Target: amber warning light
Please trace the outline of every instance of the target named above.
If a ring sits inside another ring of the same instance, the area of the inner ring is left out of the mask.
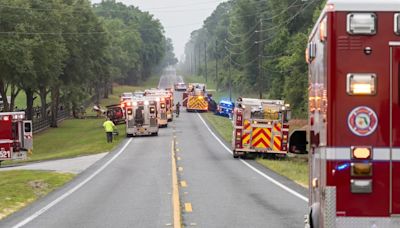
[[[350,95],[372,95],[376,94],[376,84],[377,78],[375,74],[348,74],[347,77],[347,93]]]
[[[365,147],[353,147],[352,150],[352,157],[356,159],[364,159],[362,160],[370,159],[372,156],[371,148]]]

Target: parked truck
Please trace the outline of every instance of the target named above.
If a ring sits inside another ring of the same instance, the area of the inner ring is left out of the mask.
[[[28,153],[32,150],[33,146],[33,142],[32,123],[30,120],[25,120],[25,112],[0,112],[0,162],[10,160],[24,160],[28,158]]]

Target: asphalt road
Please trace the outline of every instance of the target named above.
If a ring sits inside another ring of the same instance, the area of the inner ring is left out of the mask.
[[[32,205],[0,222],[0,227],[61,227],[171,227],[173,222],[171,158],[171,144],[175,137],[177,144],[177,161],[180,199],[183,225],[187,227],[227,227],[231,228],[256,227],[304,227],[303,216],[307,210],[307,204],[305,200],[306,190],[258,165],[255,161],[235,160],[224,145],[214,136],[197,113],[186,113],[183,109],[180,116],[166,129],[160,129],[159,136],[149,137],[139,137],[125,140],[115,151],[110,153],[81,174],[73,181],[61,189],[40,200]],[[175,80],[180,79],[173,74],[160,78],[160,87],[170,87]],[[290,188],[280,187],[266,178],[272,178]],[[179,100],[181,93],[176,93],[175,101]]]

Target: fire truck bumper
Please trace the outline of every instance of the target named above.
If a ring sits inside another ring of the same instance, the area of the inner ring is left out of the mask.
[[[348,228],[361,227],[375,227],[380,228],[378,227],[396,228],[400,227],[400,218],[398,217],[336,217],[336,227],[341,228],[345,228],[350,227]]]
[[[287,154],[287,151],[276,151],[269,148],[265,148],[249,149],[244,148],[238,149],[236,147],[235,151],[239,154],[240,153],[263,153],[280,154]]]
[[[12,155],[12,160],[26,160],[28,157],[28,151],[20,151],[18,152],[13,152]]]
[[[158,127],[152,127],[145,126],[141,127],[136,127],[131,130],[127,130],[127,134],[129,135],[138,136],[143,136],[157,134],[158,132]]]
[[[313,224],[314,227],[322,227],[329,228],[333,227],[340,228],[346,228],[365,227],[378,228],[382,227],[389,228],[393,228],[400,227],[400,217],[361,217],[339,216],[336,215],[336,187],[326,187],[325,190],[324,208],[322,216],[324,219],[320,220],[318,213],[311,212],[312,216],[311,221],[319,221],[324,223],[322,224]],[[314,203],[311,207],[317,211],[320,211],[319,207],[314,207],[314,205],[318,205],[318,203]],[[306,227],[310,225],[309,223],[310,221],[309,215],[307,215],[306,222]]]
[[[173,116],[172,113],[167,113],[167,117],[168,121],[172,121],[173,120]]]

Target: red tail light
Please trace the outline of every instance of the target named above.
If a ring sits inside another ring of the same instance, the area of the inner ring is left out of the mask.
[[[235,134],[235,142],[236,148],[242,148],[242,130],[240,129],[236,129]]]
[[[242,114],[243,114],[241,110],[237,110],[236,113],[237,118],[236,119],[236,126],[242,126],[243,124],[243,118]]]

